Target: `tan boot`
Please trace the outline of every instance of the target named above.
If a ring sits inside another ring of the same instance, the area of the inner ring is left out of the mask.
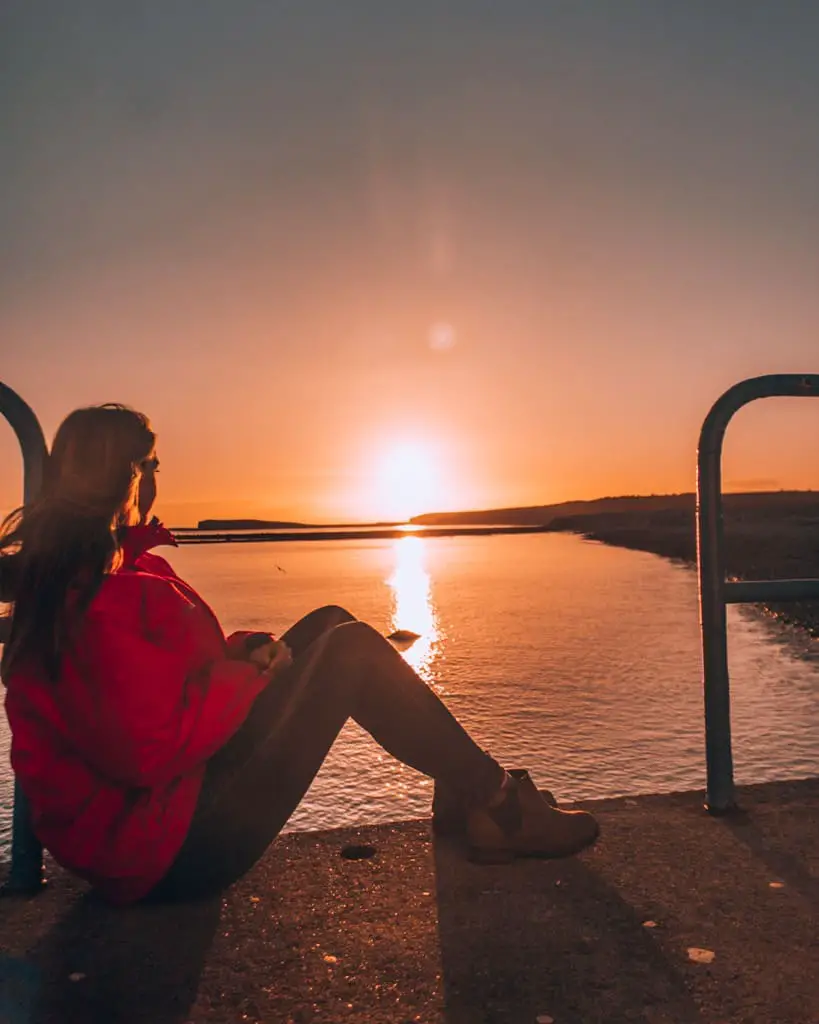
[[[469,847],[469,859],[479,863],[507,863],[518,857],[562,858],[573,855],[594,843],[600,833],[598,823],[591,814],[581,811],[564,811],[552,806],[543,799],[528,774],[523,778],[515,778],[507,799],[518,804],[504,808],[483,808],[469,813],[466,834]]]
[[[468,811],[462,801],[436,781],[432,809],[432,829],[435,835],[441,837],[454,837],[461,838],[466,835]],[[557,801],[553,794],[548,789],[539,789],[539,793],[544,800],[552,806],[557,806]],[[530,777],[528,771],[524,769],[509,769],[509,774],[514,778],[520,780]]]

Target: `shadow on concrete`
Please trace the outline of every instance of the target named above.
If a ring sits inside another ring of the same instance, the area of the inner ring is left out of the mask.
[[[38,975],[38,994],[31,1017],[21,1019],[37,1024],[181,1024],[189,1019],[189,1011],[195,1000],[203,967],[219,920],[221,903],[219,899],[193,904],[169,906],[140,906],[124,910],[111,907],[91,893],[78,898],[26,958]]]
[[[819,990],[816,985],[816,881],[819,877],[819,780],[770,784],[742,790],[746,818],[716,820],[703,813],[701,792],[598,802],[594,806],[604,830],[601,843],[577,860],[520,862],[500,868],[471,865],[452,845],[430,842],[428,821],[281,836],[260,864],[218,904],[139,907],[121,913],[77,892],[76,885],[59,871],[39,899],[0,907],[0,1023],[5,1024],[231,1024],[242,1019],[307,1024],[320,1020],[340,1024],[534,1024],[539,1016],[563,1024],[717,1024],[819,1022]],[[348,846],[373,847],[377,855],[353,861],[338,854]],[[710,959],[690,955],[707,949]]]
[[[445,843],[435,846],[439,931],[447,1024],[511,1024],[544,1016],[559,1021],[605,1022],[634,1020],[680,1024],[695,1024],[703,1019],[680,974],[670,964],[634,909],[584,861],[523,861],[507,867],[482,867],[466,864]]]
[[[798,816],[779,814],[769,807],[767,815],[764,807],[749,813],[745,811],[720,819],[730,832],[745,845],[753,856],[767,867],[772,879],[780,879],[819,909],[819,878],[811,869],[808,859],[808,844],[813,842],[806,822],[800,822]],[[816,853],[815,847],[812,852],[815,859]]]

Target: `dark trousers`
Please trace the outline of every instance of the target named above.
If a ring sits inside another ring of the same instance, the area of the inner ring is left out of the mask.
[[[444,784],[467,805],[483,802],[496,790],[502,778],[501,766],[473,741],[431,689],[380,634],[339,607],[317,609],[297,623],[282,638],[292,649],[294,662],[259,695],[243,725],[208,764],[205,779],[190,831],[171,869],[151,895],[165,899],[198,897],[218,892],[236,881],[261,857],[303,798],[345,722],[351,717],[395,758]]]

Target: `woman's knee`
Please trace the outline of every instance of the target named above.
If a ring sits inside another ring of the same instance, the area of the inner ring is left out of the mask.
[[[385,645],[389,646],[380,633],[367,623],[362,621],[353,619],[336,625],[331,631],[327,639],[333,655],[337,657],[354,659],[362,655],[367,655],[379,650]]]
[[[326,624],[326,629],[331,629],[339,625],[357,621],[355,616],[342,606],[330,604],[322,607],[315,610],[312,614]]]

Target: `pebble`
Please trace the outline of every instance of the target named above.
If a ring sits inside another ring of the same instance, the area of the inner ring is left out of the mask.
[[[343,847],[340,852],[340,856],[346,859],[353,860],[368,859],[375,855],[377,851],[375,847],[370,845],[364,844],[359,845],[354,844]]]
[[[710,950],[694,947],[690,947],[687,951],[689,959],[693,962],[697,963],[708,964],[713,962],[715,958],[715,952]]]

